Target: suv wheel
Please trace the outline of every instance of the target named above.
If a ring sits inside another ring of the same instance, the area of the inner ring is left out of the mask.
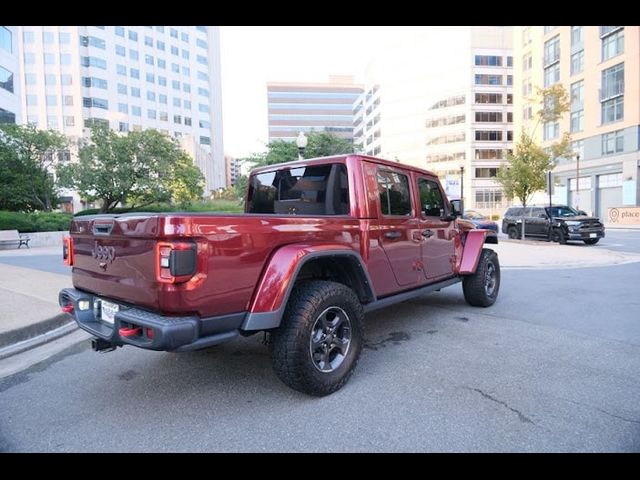
[[[518,239],[520,236],[517,227],[513,226],[509,226],[507,231],[508,235],[508,238],[513,239]]]
[[[566,238],[562,229],[558,228],[554,228],[551,233],[551,240],[560,244],[566,244]]]
[[[271,355],[273,367],[276,374],[285,384],[298,391],[316,396],[325,396],[338,390],[348,381],[358,361],[363,345],[363,309],[355,293],[343,284],[329,281],[309,281],[297,285],[287,305],[281,326],[273,332],[271,346]]]
[[[488,307],[495,303],[499,291],[500,283],[500,268],[497,254],[491,249],[483,248],[476,272],[463,278],[463,290],[465,299],[469,305],[475,306]]]
[[[585,239],[583,240],[586,245],[593,245],[598,243],[599,239],[600,238],[595,238],[591,239]]]

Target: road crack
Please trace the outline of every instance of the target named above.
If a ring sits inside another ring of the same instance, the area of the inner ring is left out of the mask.
[[[499,404],[503,406],[509,410],[517,414],[520,421],[524,423],[530,423],[536,426],[535,422],[534,422],[517,409],[513,408],[503,401],[496,398],[480,389],[477,388],[463,387],[467,389],[474,391],[481,394],[485,398],[489,400]]]

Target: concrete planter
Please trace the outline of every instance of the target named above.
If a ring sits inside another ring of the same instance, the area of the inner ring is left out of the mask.
[[[69,234],[68,231],[54,231],[50,232],[32,232],[27,234],[30,238],[29,247],[61,246],[59,247],[62,248],[63,237]],[[18,246],[0,246],[1,250],[10,249],[16,249]],[[27,249],[23,245],[20,249]]]

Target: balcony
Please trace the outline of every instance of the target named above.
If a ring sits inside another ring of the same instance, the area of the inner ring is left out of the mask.
[[[599,97],[601,102],[620,96],[624,95],[624,81],[616,81],[618,82],[613,82],[607,85],[603,88],[599,90]]]

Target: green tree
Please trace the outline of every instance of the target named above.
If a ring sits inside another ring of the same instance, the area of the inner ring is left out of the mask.
[[[502,185],[506,197],[510,199],[518,198],[525,207],[534,192],[544,189],[546,185],[546,173],[554,168],[557,158],[572,155],[570,148],[571,137],[568,132],[563,133],[559,141],[553,142],[548,150],[544,149],[533,140],[536,129],[542,124],[556,122],[570,109],[570,97],[561,83],[544,89],[536,88],[536,95],[531,101],[539,105],[536,115],[537,121],[531,133],[523,131],[512,153],[507,153],[507,164],[497,172],[496,180]]]
[[[118,204],[129,204],[132,208],[145,206],[155,202],[167,202],[173,198],[180,202],[185,202],[202,195],[202,175],[176,141],[153,129],[131,132],[123,136],[105,126],[97,125],[92,128],[90,141],[83,144],[79,150],[79,162],[62,166],[58,169],[61,184],[74,189],[90,201],[101,200],[101,213],[111,212]]]
[[[239,198],[244,198],[248,187],[248,177],[245,175],[239,175],[236,179],[233,187],[235,191],[236,196]]]
[[[340,137],[330,132],[311,132],[307,135],[308,143],[304,153],[304,159],[343,154],[354,153],[356,148],[351,141]],[[266,152],[256,153],[242,160],[253,164],[257,167],[293,161],[298,160],[298,148],[295,141],[274,140],[266,145],[267,149]]]
[[[0,181],[0,209],[33,211],[38,210],[50,211],[59,204],[58,188],[54,176],[54,166],[59,152],[67,148],[68,140],[65,136],[57,132],[39,130],[31,125],[2,124],[0,128]]]

